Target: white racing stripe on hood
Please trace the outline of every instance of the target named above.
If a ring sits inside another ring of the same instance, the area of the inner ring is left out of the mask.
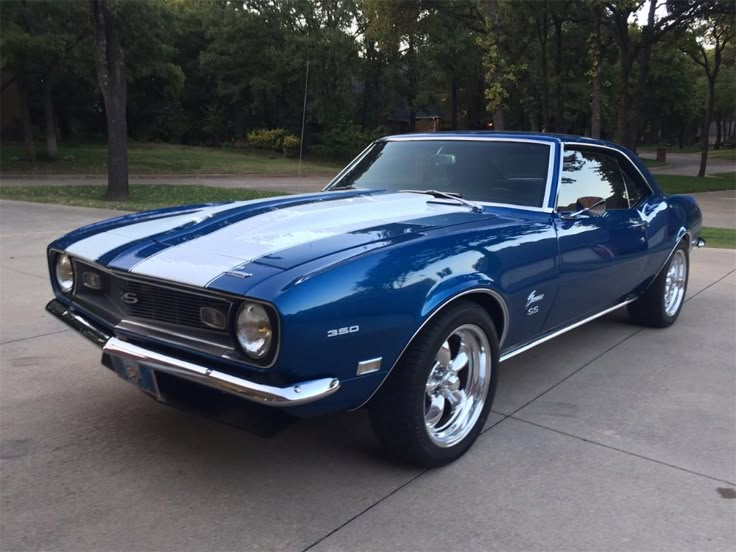
[[[279,209],[254,216],[198,238],[164,250],[140,262],[130,271],[139,274],[204,287],[215,278],[241,264],[293,247],[330,237],[376,226],[455,211],[466,211],[467,207],[450,204],[428,204],[428,197],[414,194],[387,194],[374,196],[361,196],[322,203],[318,202]]]
[[[125,244],[182,226],[191,223],[200,221],[216,213],[238,207],[242,202],[236,202],[218,206],[208,207],[181,215],[174,215],[138,223],[134,223],[107,231],[85,238],[67,247],[66,252],[76,257],[88,260],[93,262],[105,254]]]

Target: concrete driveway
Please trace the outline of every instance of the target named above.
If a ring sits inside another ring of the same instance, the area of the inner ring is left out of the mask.
[[[620,311],[504,363],[493,415],[475,446],[463,459],[443,469],[427,471],[391,464],[382,458],[363,412],[298,423],[269,440],[156,404],[99,365],[99,350],[43,312],[51,293],[46,280],[44,245],[61,233],[114,213],[106,211],[0,201],[0,343],[0,550],[475,550],[733,550],[736,528],[736,251],[705,249],[694,252],[687,304],[676,326],[662,331],[630,326]]]

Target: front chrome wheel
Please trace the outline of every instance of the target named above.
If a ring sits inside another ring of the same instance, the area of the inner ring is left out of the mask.
[[[672,317],[678,312],[684,298],[687,279],[687,261],[683,249],[677,249],[674,254],[667,271],[664,288],[664,309],[667,316]]]
[[[476,325],[466,324],[455,329],[445,340],[435,354],[434,363],[426,382],[425,390],[424,422],[428,434],[433,443],[444,448],[453,446],[467,436],[475,425],[483,409],[488,392],[492,368],[490,343],[484,331]]]

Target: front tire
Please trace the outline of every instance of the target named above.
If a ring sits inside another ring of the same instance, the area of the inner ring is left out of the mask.
[[[628,309],[631,320],[638,324],[651,327],[662,328],[672,325],[677,319],[682,309],[686,292],[689,275],[689,258],[687,244],[683,239],[674,251],[666,265],[651,285],[639,299],[629,305]]]
[[[490,411],[497,386],[499,349],[495,327],[488,313],[476,303],[461,301],[447,308],[434,317],[413,340],[388,378],[370,404],[370,414],[374,429],[382,444],[393,456],[424,467],[437,467],[456,460],[468,450],[481,432]]]

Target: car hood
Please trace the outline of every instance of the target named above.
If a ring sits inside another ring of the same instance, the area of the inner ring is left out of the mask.
[[[431,230],[470,222],[489,217],[488,213],[475,212],[464,205],[415,193],[344,193],[329,192],[325,193],[187,208],[183,211],[171,211],[142,220],[136,218],[125,224],[125,217],[88,235],[66,247],[68,253],[117,270],[194,286],[207,287],[223,276],[246,279],[252,284],[266,276],[341,252],[364,251],[372,244],[408,239]]]

